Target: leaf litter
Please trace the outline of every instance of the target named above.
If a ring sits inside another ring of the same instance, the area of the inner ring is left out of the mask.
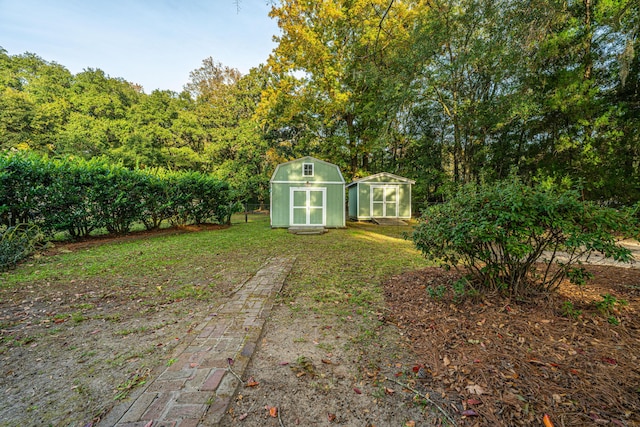
[[[563,284],[556,295],[525,301],[515,301],[496,296],[478,302],[468,301],[454,305],[452,285],[459,277],[456,273],[437,268],[428,268],[396,276],[385,282],[385,299],[392,317],[390,321],[396,324],[407,338],[418,360],[414,373],[423,366],[428,375],[416,380],[424,386],[461,403],[459,425],[542,425],[545,413],[549,422],[564,426],[582,426],[587,424],[640,425],[640,370],[638,358],[640,354],[640,321],[637,314],[640,309],[640,270],[608,266],[586,266],[596,277],[581,288],[567,282]],[[603,295],[613,295],[628,303],[616,309],[616,321],[610,323],[595,306]],[[444,286],[450,297],[430,298],[426,286]],[[565,300],[581,313],[574,318],[563,312]]]

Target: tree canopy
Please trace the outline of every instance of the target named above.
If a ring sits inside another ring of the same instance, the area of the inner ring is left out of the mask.
[[[156,90],[146,95],[141,87],[93,68],[74,75],[64,67],[29,53],[12,55],[0,48],[0,150],[29,150],[53,157],[103,158],[131,168],[160,168],[209,172],[230,182],[240,199],[264,202],[268,197],[268,178],[277,163],[310,154],[340,165],[348,179],[385,171],[417,180],[414,199],[423,202],[438,200],[448,186],[503,179],[515,170],[524,182],[562,180],[581,185],[583,197],[608,204],[630,204],[640,200],[640,119],[640,79],[639,42],[640,4],[632,0],[537,0],[525,3],[509,0],[283,0],[273,3],[271,16],[280,26],[277,45],[267,62],[245,75],[208,57],[192,74],[182,93]]]

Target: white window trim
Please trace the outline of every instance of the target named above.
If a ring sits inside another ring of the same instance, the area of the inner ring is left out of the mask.
[[[374,203],[382,205],[383,210],[383,214],[382,218],[398,218],[400,217],[399,213],[400,203],[399,185],[378,184],[376,185],[370,185],[370,215],[373,219]],[[383,190],[383,202],[374,202],[373,197],[374,188],[379,188]],[[388,189],[394,189],[396,193],[396,198],[395,203],[390,203],[386,201],[386,193]],[[395,204],[395,208],[396,216],[387,216],[386,212],[386,208],[387,204]]]
[[[315,170],[314,163],[303,163],[302,166],[302,176],[305,177],[314,177]],[[311,166],[311,174],[305,174],[305,169],[307,165]]]
[[[292,226],[296,225],[309,226],[326,226],[326,220],[327,208],[326,204],[327,194],[326,188],[322,187],[291,187],[290,190],[290,204],[289,202],[290,216],[289,225]],[[307,209],[305,224],[294,224],[294,191],[302,191],[306,192],[306,199],[308,203],[309,197],[309,191],[322,191],[322,224],[310,224],[310,211],[311,210]]]

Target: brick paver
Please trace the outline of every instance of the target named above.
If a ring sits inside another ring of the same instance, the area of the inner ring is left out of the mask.
[[[190,342],[183,344],[174,356],[175,362],[137,394],[136,398],[118,405],[100,422],[99,427],[149,427],[172,426],[178,427],[201,426],[215,426],[220,422],[240,382],[229,369],[228,358],[233,360],[232,372],[242,377],[262,332],[263,326],[273,306],[274,301],[294,263],[295,258],[277,257],[271,259],[248,281],[233,294],[229,300],[208,316],[205,322],[197,328],[199,333]]]

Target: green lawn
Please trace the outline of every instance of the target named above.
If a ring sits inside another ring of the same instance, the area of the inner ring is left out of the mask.
[[[159,294],[164,297],[163,302],[187,298],[214,298],[218,292],[232,288],[256,272],[268,258],[279,255],[296,256],[297,260],[287,282],[283,296],[294,309],[322,310],[328,314],[345,312],[357,307],[376,306],[382,302],[381,283],[385,278],[398,273],[428,265],[424,259],[402,235],[410,227],[386,227],[364,224],[350,224],[348,228],[332,230],[323,235],[302,236],[289,234],[285,229],[270,229],[268,216],[254,215],[245,224],[243,216],[234,217],[233,225],[229,229],[196,232],[109,243],[53,256],[46,256],[27,261],[16,269],[0,275],[3,290],[31,285],[36,292],[39,285],[58,285],[72,293],[74,285],[80,286],[84,283],[102,283],[106,290],[120,287],[134,298],[157,299]]]

